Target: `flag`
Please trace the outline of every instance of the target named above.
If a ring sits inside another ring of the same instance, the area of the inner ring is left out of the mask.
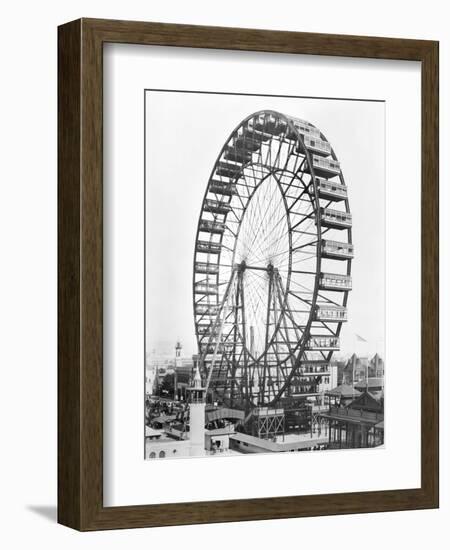
[[[355,334],[355,335],[357,339],[357,341],[366,342],[367,344],[367,340],[364,339],[364,338],[357,334]]]

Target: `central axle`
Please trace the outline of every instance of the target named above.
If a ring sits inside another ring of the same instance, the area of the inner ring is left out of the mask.
[[[239,264],[236,264],[236,269],[241,273],[245,271],[246,270],[253,270],[266,271],[270,274],[271,272],[272,274],[275,269],[272,263],[269,263],[266,267],[258,266],[253,266],[247,265],[245,261],[243,261]]]

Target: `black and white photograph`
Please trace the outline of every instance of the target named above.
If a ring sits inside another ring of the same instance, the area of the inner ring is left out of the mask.
[[[365,99],[304,98],[159,90],[145,90],[145,459],[329,450],[380,447],[384,445],[385,325],[385,247],[384,102]]]
[[[2,109],[4,198],[2,202],[2,358],[1,549],[10,550],[44,546],[45,550],[139,549],[230,550],[230,546],[274,550],[282,546],[340,550],[360,543],[368,550],[388,549],[399,537],[408,550],[440,549],[447,538],[450,515],[450,398],[446,389],[450,384],[450,285],[450,168],[444,157],[450,146],[450,112],[446,100],[450,87],[450,36],[444,3],[378,1],[372,10],[358,1],[209,3],[205,0],[153,2],[31,2],[4,4]]]

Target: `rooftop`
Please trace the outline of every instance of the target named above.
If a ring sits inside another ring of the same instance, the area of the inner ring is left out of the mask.
[[[382,378],[369,377],[367,380],[362,381],[355,384],[356,389],[357,388],[364,388],[362,389],[369,388],[374,388],[379,387],[383,388],[384,386],[384,379]]]
[[[354,409],[356,410],[361,409],[366,411],[383,412],[383,406],[380,401],[377,400],[374,395],[367,391],[365,391],[347,406],[350,409]]]
[[[145,426],[145,436],[148,437],[161,437],[163,434],[163,432],[159,430],[154,429],[148,426]]]
[[[384,420],[383,412],[378,412],[361,409],[354,409],[347,407],[331,407],[329,413],[321,413],[321,417],[348,423],[373,426]]]
[[[346,398],[360,396],[361,392],[349,385],[345,384],[341,384],[333,389],[326,392],[326,395]]]
[[[275,441],[263,439],[242,433],[236,433],[231,435],[230,434],[230,439],[258,447],[268,452],[280,452],[301,449],[307,449],[313,446],[327,444],[328,442],[328,437],[312,437],[308,434],[294,434],[286,435],[283,442],[281,437]]]

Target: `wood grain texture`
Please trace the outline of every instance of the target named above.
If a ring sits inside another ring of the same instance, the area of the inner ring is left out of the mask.
[[[427,496],[437,507],[439,499],[439,52],[438,43],[433,43],[422,60],[422,180],[421,196],[422,216],[421,224],[422,242],[421,258],[422,280],[422,326],[421,330],[422,342],[421,374],[422,388],[421,432],[422,442],[421,456],[422,480],[422,488],[426,490]]]
[[[81,109],[80,87],[81,81],[81,22],[79,21],[60,28],[58,34],[58,522],[80,528],[80,511],[82,506],[79,479],[81,444],[79,435],[82,412],[80,400],[80,252],[80,216],[81,150],[80,145],[81,123],[80,117]]]
[[[431,508],[438,505],[438,43],[430,41],[318,34],[90,19],[82,19],[59,27],[58,126],[58,212],[59,294],[58,345],[58,522],[80,530],[89,530],[251,520]],[[206,502],[103,508],[102,362],[103,270],[102,165],[102,48],[105,42],[157,45],[420,61],[422,65],[422,483],[419,489]]]

